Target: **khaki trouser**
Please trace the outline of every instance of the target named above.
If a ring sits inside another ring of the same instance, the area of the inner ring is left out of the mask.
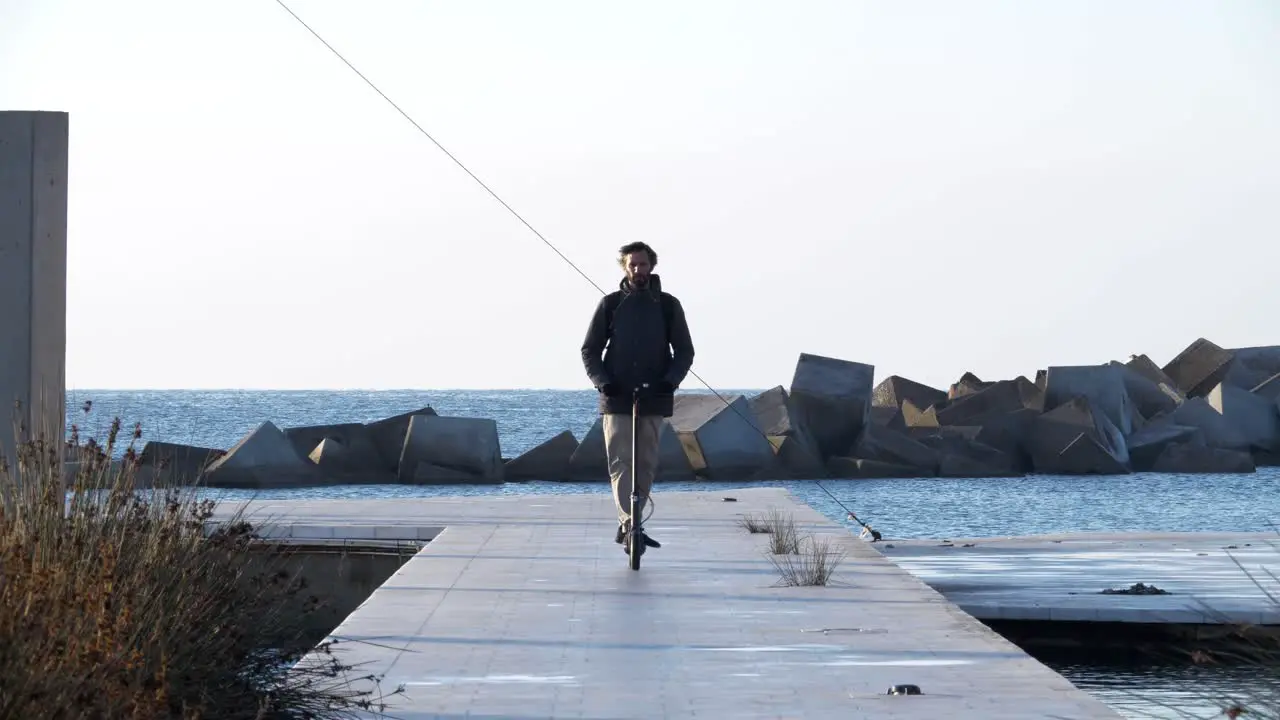
[[[620,525],[626,525],[630,515],[630,498],[632,490],[632,450],[631,446],[632,416],[628,414],[603,414],[603,430],[610,477]],[[657,471],[659,458],[659,441],[664,417],[660,415],[642,415],[636,418],[636,483],[638,498],[637,511],[643,511]]]

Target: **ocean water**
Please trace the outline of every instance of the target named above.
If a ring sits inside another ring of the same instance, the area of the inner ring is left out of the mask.
[[[1121,477],[1030,476],[1025,478],[786,481],[750,483],[663,483],[655,491],[770,486],[787,487],[800,499],[855,532],[861,528],[845,517],[847,507],[889,539],[899,538],[949,538],[1096,531],[1272,531],[1280,509],[1280,468],[1261,468],[1253,475],[1188,475],[1144,473]],[[383,391],[135,391],[69,390],[66,421],[79,427],[81,436],[103,437],[113,418],[142,425],[143,441],[152,439],[225,449],[266,420],[280,427],[372,421],[430,405],[441,415],[493,418],[497,423],[504,456],[514,457],[567,428],[581,439],[595,419],[595,394],[590,391],[495,390],[487,391],[409,390]],[[1208,695],[1229,695],[1251,681],[1239,670],[1050,663],[1055,669],[1129,718],[1213,717],[1217,712]],[[269,497],[404,497],[437,495],[607,492],[606,483],[529,482],[490,486],[345,486],[283,491],[207,491],[230,501]],[[753,394],[761,389],[721,390],[724,396],[736,393]]]
[[[836,521],[858,527],[846,518],[846,506],[887,538],[944,538],[1102,531],[1268,531],[1280,512],[1280,468],[1261,468],[1253,475],[1188,475],[1143,473],[1122,477],[1029,476],[1024,478],[788,481],[749,483],[664,483],[659,490],[704,489],[708,487],[782,486]],[[504,456],[514,457],[567,428],[581,439],[596,418],[595,393],[590,391],[149,391],[77,390],[68,392],[67,423],[101,438],[115,416],[127,426],[141,422],[144,440],[153,439],[226,449],[266,420],[280,427],[371,421],[431,405],[441,415],[493,418],[497,423]],[[604,483],[527,482],[492,486],[345,486],[278,491],[213,491],[230,501],[255,497],[402,497],[440,495],[606,492]],[[720,391],[724,395],[760,392],[750,389]],[[89,414],[80,410],[85,400],[93,403]]]

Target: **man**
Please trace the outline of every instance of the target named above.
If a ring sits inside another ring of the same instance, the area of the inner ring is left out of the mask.
[[[580,351],[588,377],[598,392],[608,465],[619,524],[614,540],[621,545],[630,526],[630,496],[634,482],[639,498],[638,511],[642,510],[651,490],[659,459],[659,440],[664,418],[672,416],[675,391],[691,368],[695,353],[681,303],[672,295],[662,291],[659,276],[653,272],[658,260],[657,253],[644,242],[634,242],[620,248],[619,262],[625,273],[618,290],[603,297],[596,307]],[[646,385],[640,392],[636,422],[635,454],[636,477],[632,478],[631,421],[633,391]],[[644,532],[642,538],[645,547],[662,547]]]

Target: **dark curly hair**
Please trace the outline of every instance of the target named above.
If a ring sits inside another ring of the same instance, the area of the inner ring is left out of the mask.
[[[655,250],[644,242],[637,241],[622,246],[619,250],[619,262],[621,263],[625,261],[626,256],[634,252],[645,251],[649,257],[651,266],[656,267],[658,260],[658,256]]]

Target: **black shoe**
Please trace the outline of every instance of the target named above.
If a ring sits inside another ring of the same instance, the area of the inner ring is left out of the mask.
[[[615,543],[620,544],[624,543],[625,534],[625,530],[624,526],[620,524],[617,530],[615,537]]]
[[[643,543],[645,546],[653,548],[660,548],[661,544],[657,541],[651,538],[645,533],[644,534],[642,530],[642,535],[641,535]]]
[[[659,547],[659,545],[654,541],[650,539],[642,533],[642,542],[640,548],[640,555],[643,555],[646,551],[646,547]],[[631,543],[629,541],[623,543],[623,549],[625,553],[630,554],[630,547]]]

